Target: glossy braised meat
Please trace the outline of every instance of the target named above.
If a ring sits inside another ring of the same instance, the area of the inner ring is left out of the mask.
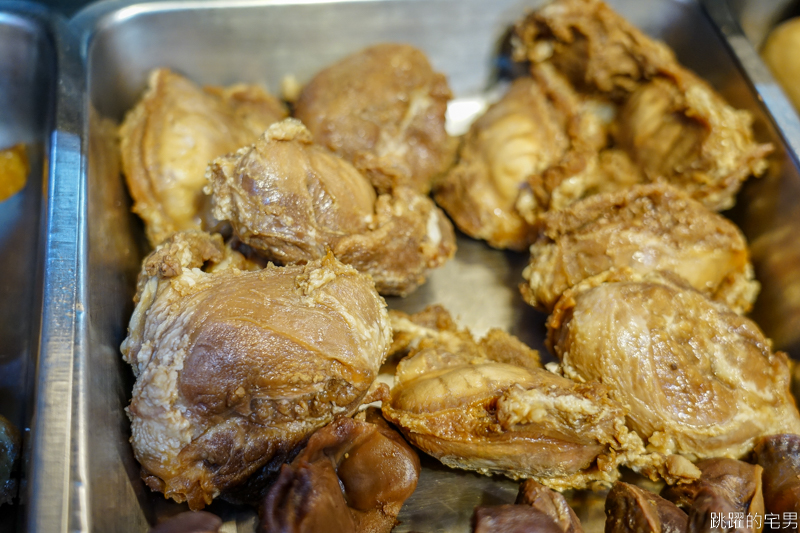
[[[779,515],[782,521],[783,513],[800,513],[800,439],[797,434],[778,434],[758,439],[754,451],[754,461],[763,468],[762,479],[763,495],[766,512]],[[794,515],[800,518],[800,514]]]
[[[383,414],[401,430],[411,443],[451,467],[475,470],[486,475],[499,473],[514,478],[532,478],[554,489],[580,488],[613,482],[618,476],[617,466],[644,452],[640,438],[625,429],[625,409],[609,398],[605,388],[595,383],[576,383],[537,367],[538,355],[510,335],[497,331],[478,342],[472,339],[468,332],[456,330],[448,316],[437,319],[438,324],[450,328],[443,330],[427,328],[410,317],[395,313],[392,317],[393,330],[403,338],[411,348],[410,354],[398,364],[390,400],[383,403]],[[507,353],[517,353],[511,359],[520,359],[524,348],[529,353],[526,367],[502,361]],[[431,321],[430,311],[422,322]]]
[[[525,250],[530,243],[531,228],[516,208],[517,199],[529,176],[541,173],[561,158],[570,145],[565,133],[568,116],[549,99],[544,87],[532,78],[520,78],[513,83],[505,96],[491,107],[472,124],[459,151],[458,163],[434,185],[434,199],[450,216],[461,230],[472,237],[485,240],[493,247]]]
[[[717,500],[723,499],[727,502],[726,506],[743,515],[759,516],[759,522],[763,524],[764,502],[762,490],[762,466],[749,464],[738,460],[726,458],[714,458],[700,461],[695,464],[701,471],[701,477],[693,482],[666,487],[660,495],[684,509],[689,509],[695,502],[702,491],[711,491],[717,494]]]
[[[673,272],[713,299],[725,303],[738,313],[749,311],[760,286],[755,280],[746,241],[740,230],[725,218],[711,211],[673,187],[660,184],[636,186],[624,191],[593,196],[560,211],[547,213],[541,221],[538,240],[531,246],[531,260],[523,275],[527,283],[521,286],[525,300],[539,309],[550,311],[563,292],[588,278],[614,269],[629,268],[641,276],[656,270]]]
[[[651,40],[599,0],[557,0],[528,15],[517,24],[517,58],[537,63],[549,62],[565,74],[580,92],[604,96],[619,105],[618,116],[612,127],[615,141],[643,171],[649,181],[672,183],[711,209],[722,210],[734,205],[736,193],[747,176],[762,174],[768,166],[764,158],[773,147],[755,142],[751,126],[753,118],[748,112],[733,109],[710,86],[678,63],[672,51],[662,43]]]
[[[148,486],[179,502],[187,501],[191,509],[200,509],[216,497],[242,484],[265,464],[288,460],[294,448],[316,429],[330,423],[335,417],[351,415],[368,396],[392,337],[384,302],[369,278],[327,256],[303,266],[274,267],[244,272],[227,261],[221,238],[200,232],[176,233],[144,260],[128,336],[121,346],[124,359],[132,365],[137,378],[128,412],[132,425],[132,446]]]
[[[17,485],[15,472],[20,455],[21,438],[18,431],[11,422],[0,414],[0,506],[7,503],[12,503],[17,494]]]
[[[406,295],[423,283],[428,270],[443,265],[455,252],[455,238],[451,224],[430,199],[405,187],[397,187],[391,195],[376,195],[370,183],[351,165],[322,146],[313,144],[309,131],[296,119],[287,119],[272,126],[251,146],[217,159],[210,165],[208,174],[214,215],[217,219],[230,221],[239,238],[266,258],[286,264],[316,260],[332,250],[337,259],[371,275],[380,293]]]
[[[455,142],[445,132],[445,111],[452,96],[445,76],[433,70],[423,52],[407,44],[384,43],[373,46],[351,55],[320,72],[304,87],[296,103],[294,115],[308,127],[315,141],[342,156],[367,176],[379,192],[384,193],[402,185],[424,194],[430,190],[432,179],[451,165]]]
[[[414,450],[384,420],[377,409],[371,408],[353,418],[340,418],[313,434],[302,453],[288,465],[284,465],[279,478],[263,502],[259,533],[314,533],[319,531],[350,533],[378,533],[391,531],[398,522],[396,518],[404,502],[415,491],[420,471],[419,458]]]
[[[437,203],[445,209],[461,230],[473,237],[483,239],[494,247],[524,250],[531,241],[531,226],[542,212],[552,209],[560,209],[585,196],[608,190],[615,190],[641,181],[643,177],[622,151],[604,149],[608,142],[604,114],[608,107],[601,102],[589,100],[576,93],[565,78],[548,63],[533,66],[530,78],[517,79],[504,97],[473,123],[460,149],[458,164],[435,184],[434,195]]]
[[[605,512],[606,512],[605,533],[640,533],[644,532],[663,533],[685,533],[688,520],[687,514],[671,502],[649,491],[624,482],[616,482],[606,497]]]
[[[749,453],[757,437],[777,432],[800,432],[800,416],[789,390],[790,379],[786,354],[772,351],[770,343],[754,323],[673,278],[652,274],[642,279],[628,274],[593,278],[564,293],[548,322],[548,343],[560,358],[563,375],[579,381],[595,380],[608,387],[611,397],[628,408],[627,425],[645,440],[649,450],[666,454],[677,453],[694,460],[719,456],[738,458]]]
[[[156,246],[172,233],[179,230],[198,229],[212,225],[208,215],[204,188],[206,167],[211,160],[253,142],[272,123],[285,117],[288,113],[280,102],[260,87],[249,85],[235,85],[228,88],[202,88],[178,74],[162,68],[151,72],[147,90],[135,107],[129,111],[120,129],[122,167],[134,205],[132,210],[144,220],[146,232],[151,245]]]

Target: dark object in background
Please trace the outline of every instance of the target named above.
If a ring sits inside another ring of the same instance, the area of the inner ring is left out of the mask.
[[[420,471],[420,463],[417,454],[381,416],[378,410],[372,408],[354,418],[340,418],[312,435],[305,450],[289,465],[284,465],[278,479],[265,499],[261,512],[260,533],[311,533],[324,531],[330,533],[370,533],[389,532],[397,523],[396,518],[404,502],[415,491]]]
[[[11,503],[16,496],[17,492],[17,483],[13,476],[20,451],[20,436],[18,430],[4,417],[0,414],[0,505],[7,503]]]
[[[606,516],[605,533],[634,533],[643,532],[684,533],[687,525],[687,515],[673,503],[649,491],[624,482],[616,482],[607,496],[605,508]]]
[[[800,436],[792,434],[781,434],[762,438],[757,441],[754,451],[754,460],[763,470],[762,476],[764,505],[768,513],[778,514],[782,518],[785,513],[800,513]],[[794,528],[788,528],[788,531],[798,531],[796,519]]]

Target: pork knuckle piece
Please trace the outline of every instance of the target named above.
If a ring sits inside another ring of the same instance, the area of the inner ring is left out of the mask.
[[[187,501],[192,509],[199,509],[227,490],[237,487],[273,458],[288,459],[294,448],[316,429],[330,423],[335,417],[353,414],[367,394],[387,353],[392,338],[384,303],[369,278],[327,256],[303,266],[269,267],[256,271],[242,271],[232,266],[205,273],[200,269],[204,263],[219,261],[224,255],[221,237],[196,232],[176,234],[145,260],[128,335],[122,345],[123,358],[132,365],[137,378],[128,412],[132,425],[132,445],[147,485],[177,501]]]
[[[625,191],[596,195],[578,202],[563,210],[547,213],[541,220],[538,239],[531,247],[531,260],[523,275],[527,282],[521,288],[526,300],[539,309],[550,311],[563,292],[588,278],[616,269],[629,268],[641,276],[653,271],[670,271],[680,276],[698,290],[741,313],[749,310],[758,292],[759,284],[755,280],[746,241],[740,230],[732,223],[670,185],[637,185]]]
[[[296,119],[288,119],[272,126],[251,146],[240,149],[237,153],[216,159],[208,168],[209,191],[212,195],[213,214],[217,219],[230,221],[239,238],[266,258],[285,264],[306,262],[322,257],[331,249],[337,258],[372,276],[380,293],[406,295],[423,283],[428,270],[442,265],[455,254],[455,237],[451,224],[430,199],[404,187],[397,187],[391,195],[376,195],[371,185],[351,164],[319,145],[313,144],[309,131]]]
[[[271,124],[287,116],[287,111],[279,101],[260,87],[251,85],[237,85],[227,88],[201,88],[189,80],[167,69],[156,69],[150,74],[148,89],[138,103],[127,115],[120,129],[122,168],[134,203],[133,210],[144,220],[146,233],[151,245],[157,245],[175,231],[206,228],[214,223],[210,219],[203,189],[206,184],[205,170],[211,160],[253,142]]]
[[[650,450],[664,454],[677,453],[694,460],[719,456],[740,458],[750,451],[758,437],[772,433],[800,431],[800,416],[789,390],[790,378],[786,354],[772,351],[769,342],[753,322],[712,301],[679,280],[658,274],[638,279],[629,272],[617,278],[590,279],[563,294],[548,322],[548,343],[560,358],[563,374],[578,381],[597,381],[609,388],[610,396],[628,409],[628,427],[642,437]]]
[[[644,452],[640,439],[625,428],[625,410],[608,396],[608,392],[602,385],[576,383],[538,367],[538,354],[526,347],[528,363],[524,366],[513,363],[520,358],[523,344],[511,336],[497,330],[478,343],[467,332],[450,329],[442,331],[423,326],[412,317],[394,314],[393,330],[413,346],[409,355],[398,364],[390,401],[383,402],[383,413],[416,446],[451,467],[473,470],[486,474],[500,473],[515,479],[532,478],[553,489],[582,488],[612,483],[619,475],[617,467]],[[436,321],[446,327],[453,325],[444,317]],[[511,359],[504,354],[517,352]]]
[[[386,193],[398,186],[405,186],[423,194],[429,193],[433,177],[443,171],[451,164],[455,143],[445,132],[445,111],[452,96],[445,76],[434,71],[423,52],[407,44],[384,43],[373,46],[351,55],[320,72],[304,87],[296,104],[294,115],[308,127],[315,141],[340,155],[366,175],[379,192]]]

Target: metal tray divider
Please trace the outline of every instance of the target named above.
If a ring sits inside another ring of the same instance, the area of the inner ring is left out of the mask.
[[[46,188],[44,263],[44,292],[42,304],[36,382],[36,396],[33,418],[28,487],[27,530],[42,533],[89,531],[88,514],[82,504],[86,486],[79,454],[87,452],[86,442],[73,448],[72,431],[75,423],[84,423],[81,396],[85,355],[85,290],[84,274],[86,205],[83,150],[82,112],[85,95],[83,69],[75,36],[64,21],[54,20],[57,67],[59,75],[56,91],[55,125],[50,137],[49,164]]]

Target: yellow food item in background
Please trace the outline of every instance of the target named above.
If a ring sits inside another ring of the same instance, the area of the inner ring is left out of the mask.
[[[4,150],[0,150],[0,201],[4,201],[20,191],[24,187],[30,169],[26,150],[24,144],[18,144],[10,148]]]
[[[778,26],[770,33],[762,50],[762,57],[794,105],[796,109],[800,110],[800,53],[800,16],[784,22]]]

